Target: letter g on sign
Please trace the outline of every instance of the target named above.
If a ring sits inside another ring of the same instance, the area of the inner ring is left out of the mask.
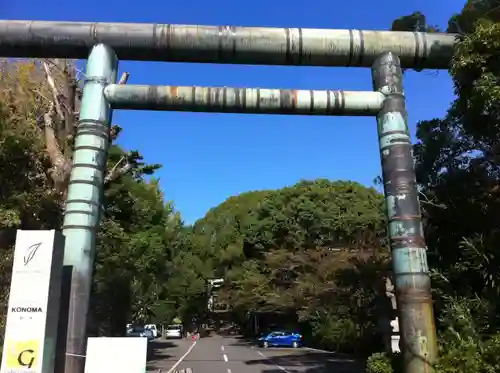
[[[35,360],[35,351],[32,349],[27,349],[22,351],[18,354],[17,360],[20,366],[28,368],[31,369]]]
[[[22,371],[28,369],[37,369],[39,354],[40,341],[32,339],[30,340],[7,340],[5,344],[5,365],[6,371]]]

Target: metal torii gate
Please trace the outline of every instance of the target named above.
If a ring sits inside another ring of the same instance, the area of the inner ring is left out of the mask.
[[[456,35],[435,33],[285,28],[265,28],[152,24],[53,22],[37,21],[0,21],[0,57],[88,58],[79,124],[76,133],[72,169],[63,226],[65,237],[65,268],[71,269],[71,290],[66,347],[66,373],[83,373],[86,321],[95,249],[95,240],[99,219],[112,109],[163,110],[280,114],[376,116],[377,120],[389,234],[401,324],[401,337],[406,373],[423,373],[431,370],[437,351],[429,272],[414,170],[403,87],[401,67],[423,69],[447,69],[453,52]],[[190,87],[115,85],[118,59],[127,60],[312,66],[348,66],[371,67],[374,91],[366,92]]]

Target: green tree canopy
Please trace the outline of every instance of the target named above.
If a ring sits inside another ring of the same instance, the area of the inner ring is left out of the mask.
[[[325,345],[333,347],[342,339],[341,348],[352,348],[352,337],[358,340],[374,332],[375,313],[367,310],[376,303],[375,298],[382,289],[387,269],[387,251],[384,236],[383,197],[372,188],[366,188],[355,182],[320,180],[302,181],[293,186],[277,190],[245,193],[231,198],[212,210],[193,227],[201,245],[207,245],[213,256],[213,263],[217,269],[222,268],[227,285],[217,292],[219,302],[229,305],[234,313],[241,315],[278,313],[284,315],[282,322],[302,323]],[[363,280],[370,283],[370,290],[356,289],[355,283],[360,280],[359,269],[373,267],[373,272],[366,270]],[[338,339],[331,337],[335,330],[339,331]],[[359,321],[363,326],[355,325]]]

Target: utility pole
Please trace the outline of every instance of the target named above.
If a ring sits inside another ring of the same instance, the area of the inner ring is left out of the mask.
[[[380,92],[385,96],[382,108],[377,116],[378,131],[389,233],[400,325],[401,343],[405,364],[405,373],[427,373],[433,371],[432,365],[437,356],[437,343],[429,271],[426,254],[427,249],[424,237],[412,153],[412,146],[407,121],[406,105],[402,81],[403,76],[399,58],[394,53],[384,53],[375,60],[372,67],[373,89]]]

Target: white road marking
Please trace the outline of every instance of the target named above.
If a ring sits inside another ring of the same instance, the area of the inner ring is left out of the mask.
[[[335,354],[335,352],[331,351],[324,350],[308,347],[302,347],[302,349],[319,352],[330,354]],[[352,362],[354,362],[357,360],[345,358],[339,358],[332,361]]]
[[[289,371],[285,368],[281,366],[274,363],[272,359],[263,354],[262,352],[258,351],[257,351],[259,355],[260,355],[267,360],[276,366],[277,368],[286,373],[292,373]]]
[[[328,351],[314,348],[309,347],[305,347],[305,346],[301,348],[306,349],[308,350],[322,352],[329,353],[333,353],[332,351]]]
[[[228,362],[228,359],[226,354],[223,354],[224,361],[227,362]]]
[[[224,351],[224,346],[221,346],[221,350]]]
[[[177,367],[186,357],[192,350],[195,346],[197,343],[197,341],[195,340],[184,355],[169,369],[167,373],[172,373]]]
[[[231,373],[231,369],[227,369],[227,373]]]

